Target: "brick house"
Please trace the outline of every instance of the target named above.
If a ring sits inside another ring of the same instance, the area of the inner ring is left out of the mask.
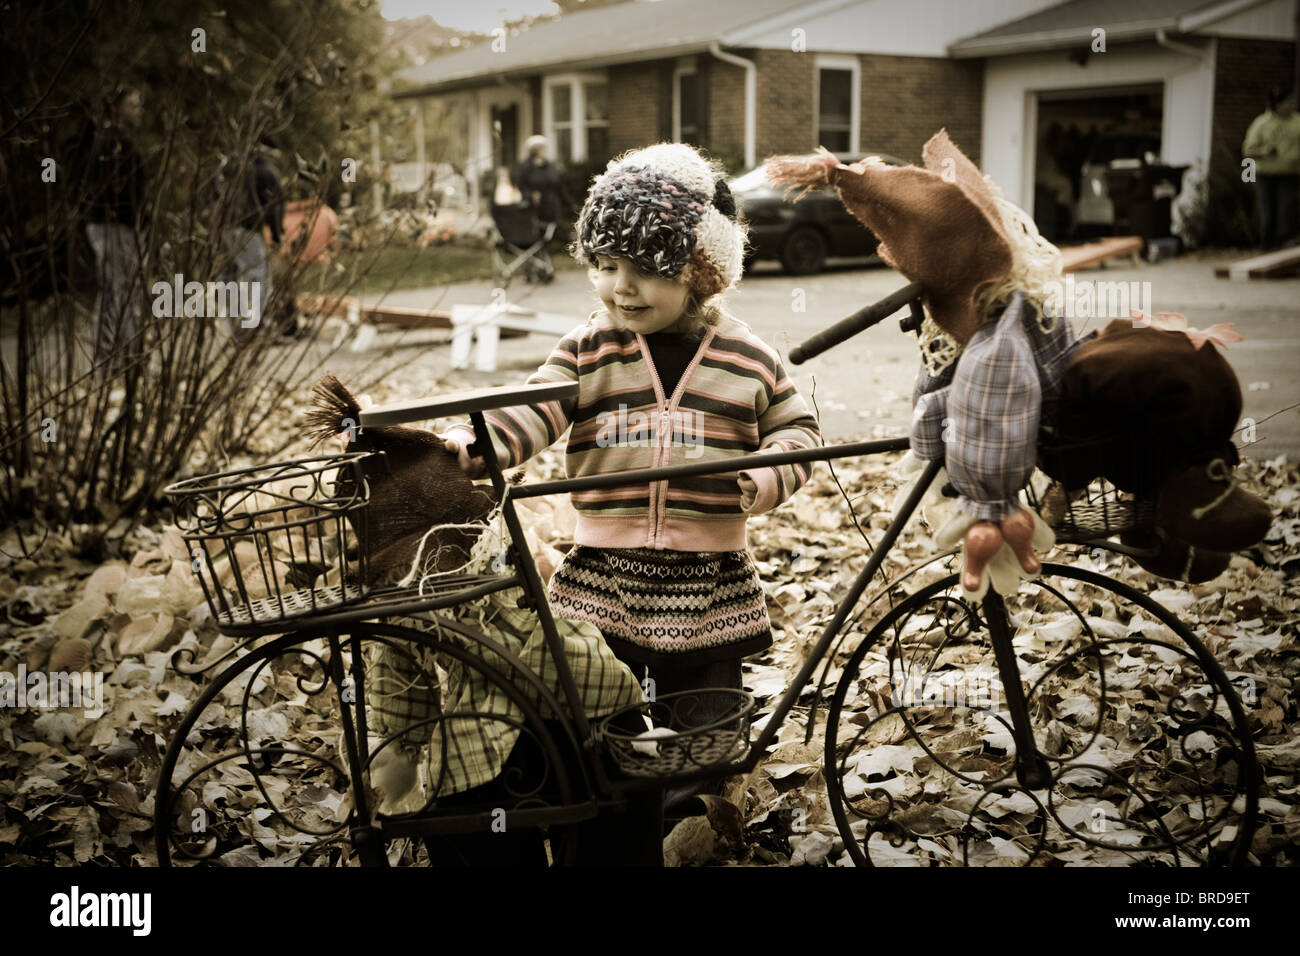
[[[919,162],[921,144],[942,126],[978,161],[981,152],[982,62],[950,59],[946,47],[956,40],[1051,5],[1054,0],[967,0],[957,5],[928,0],[934,15],[920,14],[917,0],[658,0],[635,0],[566,15],[512,35],[502,35],[405,71],[393,96],[413,103],[422,137],[427,106],[436,101],[463,155],[449,157],[475,183],[491,166],[515,164],[529,135],[542,132],[561,164],[589,173],[623,150],[665,139],[692,142],[709,150],[735,172],[750,168],[772,153],[810,151],[820,144],[839,152],[878,151]],[[499,143],[491,131],[500,124]]]
[[[1175,220],[1200,205],[1209,242],[1249,239],[1254,196],[1241,180],[1239,150],[1247,124],[1261,111],[1268,86],[1288,83],[1294,70],[1296,0],[706,0],[633,0],[573,13],[436,59],[405,72],[395,96],[413,103],[418,117],[436,100],[458,144],[451,160],[474,180],[495,165],[513,166],[528,134],[543,133],[557,158],[581,180],[625,149],[664,139],[689,141],[706,148],[737,173],[774,153],[810,151],[819,145],[847,153],[882,152],[917,163],[923,142],[941,126],[1019,203],[1045,222],[1053,191],[1072,208],[1081,198],[1080,168],[1097,139],[1125,137],[1122,149],[1147,148],[1167,163],[1189,167]],[[1053,131],[1080,131],[1072,147]]]

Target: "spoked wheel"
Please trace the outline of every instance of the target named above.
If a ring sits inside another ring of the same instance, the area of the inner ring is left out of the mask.
[[[1037,758],[1021,762],[1042,767],[1044,780],[1028,783],[1018,772],[1013,721],[997,666],[986,609],[962,601],[956,574],[927,585],[891,610],[854,650],[835,689],[826,727],[826,777],[832,811],[847,851],[857,865],[1023,865],[1047,859],[1074,865],[1203,865],[1243,863],[1250,847],[1258,803],[1258,771],[1245,713],[1223,670],[1193,633],[1167,609],[1125,584],[1081,568],[1044,564],[1043,575],[1004,600]]]
[[[470,651],[476,640],[492,643],[459,626],[440,632],[374,622],[350,626],[346,634],[303,630],[270,641],[235,661],[210,683],[176,727],[161,766],[155,801],[155,844],[159,863],[216,861],[224,865],[393,865],[427,862],[420,824],[437,816],[446,832],[474,832],[475,820],[515,824],[516,813],[573,804],[587,792],[570,775],[557,744],[532,699],[507,677],[519,662],[508,650]],[[540,756],[525,773],[509,772],[493,807],[475,807],[456,798],[469,781],[457,777],[464,736],[504,732],[529,739]],[[447,694],[466,679],[511,704],[506,713],[488,713],[458,705]]]

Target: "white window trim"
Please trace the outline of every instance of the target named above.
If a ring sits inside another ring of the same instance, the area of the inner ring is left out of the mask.
[[[822,69],[848,70],[851,74],[851,97],[849,143],[849,152],[855,152],[860,149],[861,79],[861,62],[858,57],[816,54],[814,64],[814,84],[812,106],[812,127],[813,147],[821,145],[818,141],[820,137],[820,73]]]
[[[542,80],[543,133],[556,148],[557,158],[562,162],[584,162],[587,158],[587,126],[608,128],[609,120],[588,122],[585,113],[585,95],[584,82],[604,82],[608,92],[608,77],[604,71],[596,72],[576,72],[547,75]],[[570,90],[570,107],[572,119],[568,125],[572,132],[573,156],[569,157],[558,156],[558,139],[555,134],[556,124],[553,113],[551,90],[557,86],[568,86]]]
[[[681,111],[681,90],[680,81],[683,76],[698,74],[697,60],[693,57],[679,59],[674,67],[672,82],[672,137],[674,142],[682,142]]]

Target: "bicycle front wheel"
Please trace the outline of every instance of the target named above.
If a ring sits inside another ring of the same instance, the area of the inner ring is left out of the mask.
[[[956,573],[926,586],[892,609],[854,650],[837,684],[828,713],[825,767],[831,809],[847,851],[856,865],[1025,865],[1048,860],[1069,865],[1195,865],[1243,863],[1250,847],[1258,804],[1258,769],[1243,707],[1221,667],[1189,627],[1145,593],[1086,569],[1044,564],[1042,576],[1004,599],[1035,745],[1050,771],[1045,785],[1031,790],[1016,779],[1016,745],[983,609],[961,599]]]

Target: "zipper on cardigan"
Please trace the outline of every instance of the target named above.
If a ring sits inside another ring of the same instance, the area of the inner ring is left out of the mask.
[[[666,409],[661,412],[660,419],[660,451],[659,455],[661,463],[665,465],[669,464],[669,454],[672,437],[672,419],[671,412]],[[656,509],[653,515],[655,538],[656,545],[662,531],[665,517],[669,483],[666,479],[660,486],[660,492]]]
[[[660,418],[660,432],[654,448],[650,467],[657,468],[663,463],[662,418],[665,408],[665,399],[661,382],[645,337],[640,333],[636,333],[643,360],[648,368]],[[648,524],[647,547],[653,548],[657,544],[659,504],[666,491],[666,480],[650,483],[647,519]]]
[[[652,467],[659,467],[667,463],[668,451],[671,447],[672,431],[671,425],[673,413],[684,394],[688,380],[698,366],[716,334],[716,330],[710,329],[701,342],[693,358],[683,372],[671,397],[665,397],[660,379],[644,335],[636,333],[643,357],[649,369],[659,411],[659,435]],[[649,510],[649,547],[656,547],[666,516],[666,502],[669,481],[665,480],[651,484]]]

